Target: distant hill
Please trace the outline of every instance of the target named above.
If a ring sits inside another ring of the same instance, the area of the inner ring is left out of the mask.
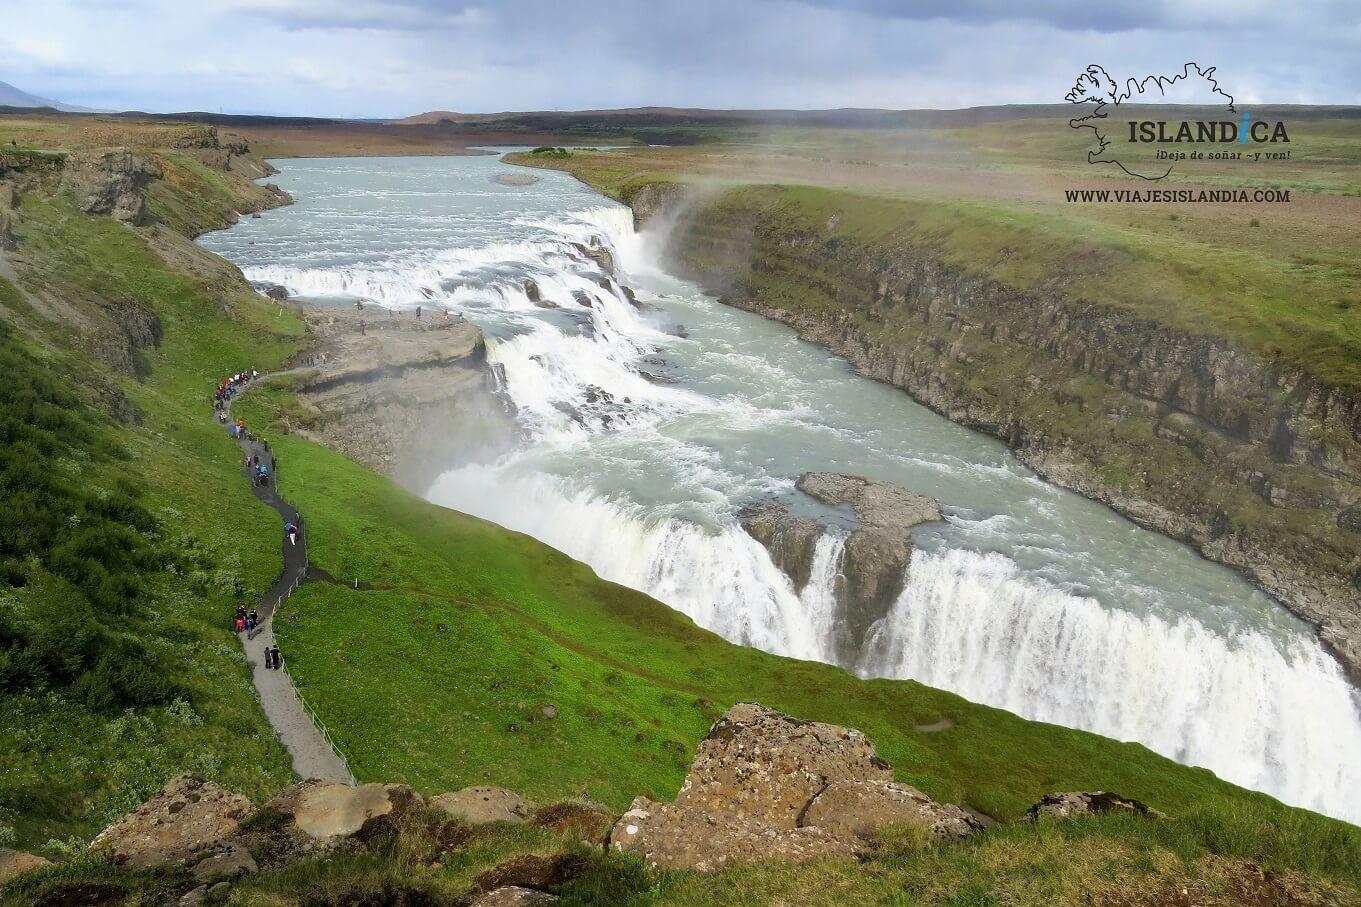
[[[56,100],[30,94],[6,82],[0,82],[0,107],[27,108],[48,108],[60,111],[73,112],[96,112],[91,108],[72,105]]]
[[[396,125],[438,125],[452,128],[620,131],[631,129],[691,127],[785,127],[870,129],[891,128],[959,128],[1028,118],[1069,117],[1082,113],[1070,103],[1047,104],[1013,104],[951,109],[923,109],[901,110],[854,108],[815,110],[770,109],[728,110],[664,107],[648,107],[612,110],[540,111],[469,114],[443,110],[430,111],[390,122]],[[1361,107],[1324,107],[1274,104],[1253,106],[1254,114],[1306,119],[1330,117],[1356,118],[1361,115]],[[1218,111],[1198,105],[1126,105],[1146,116],[1155,110],[1170,115],[1193,117],[1201,113],[1218,115]]]

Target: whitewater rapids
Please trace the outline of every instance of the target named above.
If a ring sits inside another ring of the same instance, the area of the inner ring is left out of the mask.
[[[359,296],[395,310],[448,307],[484,328],[489,356],[524,436],[520,448],[489,463],[460,455],[452,438],[450,467],[427,489],[430,500],[521,530],[591,565],[601,576],[646,592],[734,642],[800,658],[831,661],[835,599],[845,531],[828,530],[816,547],[810,584],[798,591],[736,520],[741,506],[768,495],[796,503],[793,481],[802,471],[845,471],[892,481],[940,499],[948,522],[920,527],[904,590],[849,669],[862,676],[910,678],[1033,718],[1130,740],[1297,805],[1361,822],[1361,699],[1310,631],[1235,575],[1093,503],[1045,484],[994,442],[953,425],[892,390],[853,375],[844,362],[794,338],[787,329],[723,306],[657,267],[656,237],[634,232],[631,214],[553,172],[531,187],[494,186],[490,177],[506,167],[492,158],[389,162],[286,162],[281,180],[300,202],[204,240],[261,283],[281,284],[300,296],[344,302]],[[614,276],[600,269],[597,250],[607,250],[620,267]],[[641,309],[628,300],[619,279],[636,289]]]

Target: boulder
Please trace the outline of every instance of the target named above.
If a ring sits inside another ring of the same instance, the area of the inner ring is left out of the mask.
[[[611,829],[606,846],[618,851],[637,853],[652,867],[711,871],[733,862],[759,860],[800,861],[830,858],[850,859],[862,854],[886,824],[907,824],[922,828],[943,841],[967,837],[982,827],[961,808],[936,803],[919,791],[893,781],[891,770],[860,731],[797,719],[759,705],[744,703],[736,705],[717,721],[702,743],[674,804],[661,804],[639,797]]]
[[[571,244],[583,257],[596,263],[606,274],[613,275],[615,271],[615,263],[611,252],[594,240],[590,246],[580,243]]]
[[[945,840],[959,840],[982,830],[982,824],[966,811],[954,805],[938,803],[911,786],[889,781],[834,781],[813,799],[801,818],[805,825],[818,827],[832,834],[853,836],[871,842],[885,826],[892,824],[913,826],[927,830],[933,837]]]
[[[293,785],[267,803],[264,809],[290,818],[294,830],[322,845],[357,836],[367,837],[382,830],[393,830],[408,815],[425,803],[420,795],[406,785],[373,783],[357,785],[313,779]]]
[[[472,907],[532,907],[532,905],[544,905],[553,903],[559,900],[556,896],[542,891],[515,886],[505,886],[485,893],[472,902]]]
[[[225,844],[239,830],[242,820],[251,809],[250,801],[216,784],[186,773],[173,779],[157,795],[100,833],[90,844],[90,851],[106,851],[112,861],[135,868],[187,863]]]
[[[337,852],[363,850],[392,838],[409,816],[424,806],[423,798],[408,786],[376,784],[350,785],[338,782],[313,779],[290,786],[267,802],[246,825],[237,840],[251,853],[262,868],[273,869],[308,857]]]
[[[201,860],[193,867],[192,874],[196,881],[203,883],[211,883],[256,873],[259,869],[250,851],[237,842],[228,842],[222,847]]]
[[[718,720],[701,743],[675,804],[718,813],[735,813],[762,820],[777,828],[794,829],[808,803],[832,781],[893,781],[888,764],[878,756],[872,743],[858,730],[797,719],[757,704],[739,703]]]
[[[656,868],[713,871],[735,862],[764,861],[800,862],[831,858],[851,859],[858,855],[860,848],[852,839],[836,836],[819,828],[781,828],[751,816],[729,813],[715,813],[698,807],[655,803],[640,796],[610,832],[609,846],[616,851],[638,854],[649,866]]]
[[[527,278],[523,281],[522,286],[527,298],[532,302],[539,303],[542,299],[541,291],[536,281],[532,279]]]
[[[495,822],[521,823],[527,820],[536,808],[534,803],[506,789],[493,786],[472,786],[455,792],[442,794],[431,799],[430,806],[443,811],[473,825]]]
[[[50,865],[50,861],[43,857],[26,852],[0,847],[0,886],[12,879],[37,869]]]
[[[275,284],[269,287],[266,291],[267,297],[276,301],[286,301],[289,297],[289,292],[287,288],[281,285]]]
[[[1163,814],[1139,801],[1108,792],[1061,792],[1046,795],[1026,812],[1025,820],[1032,822],[1047,818],[1064,818],[1077,815],[1090,815],[1123,812],[1163,819]]]

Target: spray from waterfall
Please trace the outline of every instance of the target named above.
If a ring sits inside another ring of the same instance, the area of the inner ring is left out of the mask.
[[[798,590],[736,519],[739,508],[758,498],[793,495],[791,477],[804,470],[870,465],[885,475],[926,476],[938,483],[953,522],[922,537],[894,609],[872,629],[865,651],[848,668],[863,676],[910,678],[1030,717],[1128,739],[1303,806],[1361,821],[1361,706],[1339,669],[1304,628],[1263,616],[1242,581],[1229,588],[1210,567],[1156,540],[1049,488],[980,438],[958,443],[959,429],[858,378],[785,335],[744,346],[742,336],[763,329],[661,272],[655,238],[634,231],[629,210],[607,204],[587,210],[530,212],[514,222],[516,241],[490,241],[486,224],[464,243],[432,249],[424,232],[379,257],[337,253],[331,262],[310,247],[306,267],[284,260],[244,263],[247,276],[309,297],[370,299],[394,309],[447,305],[483,328],[491,361],[527,441],[513,453],[443,473],[427,492],[430,499],[532,535],[590,565],[604,577],[650,594],[732,641],[799,658],[831,661],[845,538],[831,530],[815,546],[809,583]],[[620,271],[611,275],[581,249],[607,249]],[[1005,505],[962,504],[981,487],[993,489]],[[673,329],[678,316],[708,329],[700,342]],[[1190,593],[1144,575],[1153,559]],[[868,415],[841,418],[864,400],[878,401]],[[892,434],[892,420],[916,420],[910,434]],[[640,307],[624,294],[620,278],[639,287]],[[1215,603],[1196,612],[1184,603],[1215,596]],[[442,230],[443,209],[420,229]],[[319,229],[314,246],[331,240]]]

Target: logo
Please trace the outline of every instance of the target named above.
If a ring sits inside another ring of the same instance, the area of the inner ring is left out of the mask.
[[[1085,154],[1090,165],[1112,165],[1131,176],[1150,181],[1162,180],[1171,174],[1174,163],[1187,160],[1250,161],[1289,159],[1290,151],[1281,147],[1291,142],[1284,122],[1253,119],[1250,111],[1237,111],[1233,97],[1221,88],[1215,77],[1216,67],[1203,68],[1195,62],[1188,62],[1180,73],[1126,79],[1123,90],[1102,66],[1090,65],[1078,78],[1064,99],[1074,104],[1093,105],[1088,114],[1068,120],[1070,128],[1093,131],[1097,145]],[[1187,120],[1117,119],[1122,104],[1173,104],[1191,103],[1211,114],[1209,119]],[[1148,146],[1156,146],[1150,156]]]

